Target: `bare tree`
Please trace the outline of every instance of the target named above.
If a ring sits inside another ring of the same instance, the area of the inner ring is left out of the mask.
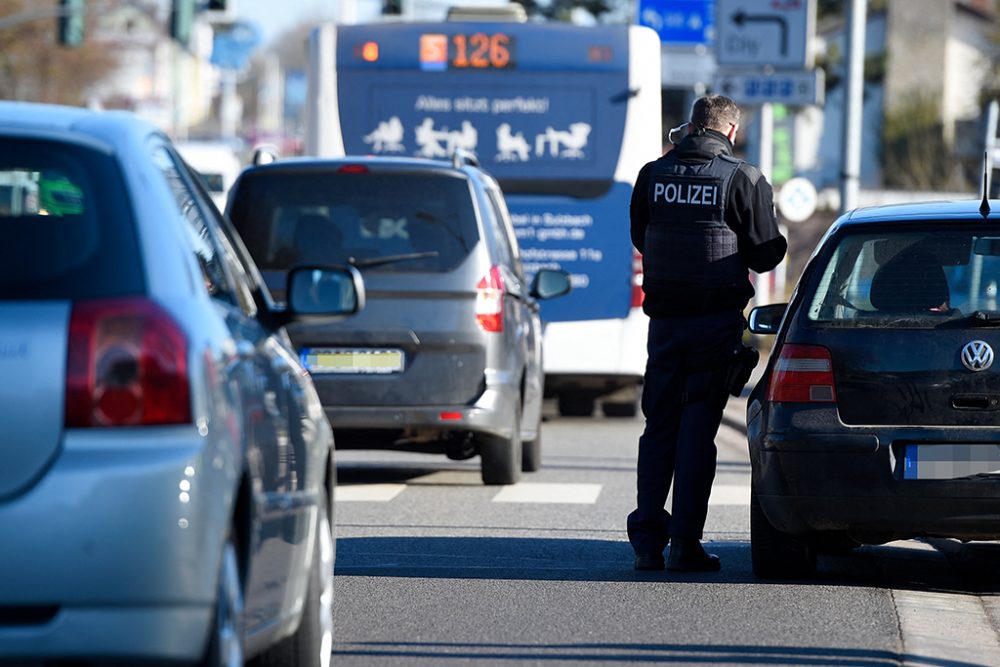
[[[59,45],[57,38],[57,0],[0,0],[0,21],[22,15],[26,18],[0,30],[0,98],[6,99],[80,105],[85,104],[88,88],[109,74],[118,64],[113,50],[108,44],[87,38],[80,47],[70,48]],[[93,34],[92,26],[97,17],[87,15],[87,36]],[[32,18],[44,13],[51,8],[51,16]]]

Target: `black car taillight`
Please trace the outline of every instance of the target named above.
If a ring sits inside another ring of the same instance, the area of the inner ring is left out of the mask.
[[[190,392],[187,358],[187,340],[177,323],[161,307],[150,301],[138,298],[117,299],[81,302],[74,305],[69,327],[65,407],[65,426],[72,427],[178,424],[191,422]]]
[[[832,358],[828,349],[822,346],[791,344],[781,346],[779,356],[775,363],[769,380],[767,400],[773,402],[824,403],[836,403],[835,383],[832,368]]]

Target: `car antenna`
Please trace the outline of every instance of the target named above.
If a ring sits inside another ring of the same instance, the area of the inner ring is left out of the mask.
[[[988,217],[991,211],[989,200],[989,178],[990,166],[988,156],[988,152],[984,152],[983,194],[982,202],[979,208],[979,211],[984,219]]]

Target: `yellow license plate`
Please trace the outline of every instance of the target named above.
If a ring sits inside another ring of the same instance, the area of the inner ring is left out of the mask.
[[[312,373],[367,374],[388,374],[401,372],[404,367],[404,355],[402,350],[394,349],[336,349],[307,349],[302,352],[302,360],[305,367]]]

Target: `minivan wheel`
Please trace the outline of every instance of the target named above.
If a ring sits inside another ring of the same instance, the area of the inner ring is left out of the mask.
[[[520,479],[522,467],[521,412],[520,398],[518,398],[514,414],[511,435],[509,439],[491,436],[484,438],[481,447],[481,474],[484,485],[503,485],[517,483]]]
[[[244,666],[243,641],[244,615],[244,597],[238,557],[234,538],[230,534],[224,546],[216,594],[216,605],[211,633],[202,663],[203,667],[240,667]]]
[[[320,505],[318,509],[317,536],[314,542],[314,552],[307,585],[307,595],[299,626],[296,632],[269,649],[252,663],[256,667],[330,667],[332,654],[333,622],[333,587],[334,545],[326,492],[320,494]]]
[[[561,416],[567,416],[588,417],[593,414],[595,406],[595,398],[583,394],[567,393],[558,395],[558,411]]]
[[[808,545],[794,536],[780,531],[772,525],[765,515],[754,490],[751,485],[750,512],[751,556],[753,574],[762,579],[787,578],[807,578],[815,574],[815,553]]]
[[[541,425],[541,421],[539,418],[539,423],[537,427],[535,439],[522,442],[522,472],[537,472],[541,467],[542,442]]]

